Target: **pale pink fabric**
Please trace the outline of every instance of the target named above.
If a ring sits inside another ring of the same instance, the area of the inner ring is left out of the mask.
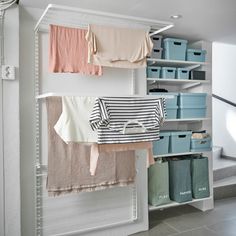
[[[102,75],[102,70],[101,66],[91,65],[93,64],[88,64],[88,46],[87,42],[85,38],[87,30],[75,28],[71,28],[53,25],[50,25],[50,31],[49,54],[49,72],[60,72],[81,73],[87,75]]]
[[[90,172],[92,176],[96,174],[97,165],[98,165],[101,154],[112,152],[128,151],[132,150],[145,149],[147,150],[147,167],[156,163],[155,162],[153,155],[152,146],[152,142],[137,142],[135,143],[115,144],[97,144],[95,143],[92,145],[90,157]]]

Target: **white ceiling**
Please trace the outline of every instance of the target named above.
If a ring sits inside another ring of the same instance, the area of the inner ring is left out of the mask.
[[[110,12],[128,15],[150,18],[161,20],[174,21],[175,27],[166,33],[178,36],[180,34],[188,39],[200,39],[223,42],[232,44],[236,44],[236,0],[20,0],[20,4],[24,7],[31,7],[44,9],[50,3],[77,7]],[[172,14],[181,14],[183,18],[176,20],[169,19]]]

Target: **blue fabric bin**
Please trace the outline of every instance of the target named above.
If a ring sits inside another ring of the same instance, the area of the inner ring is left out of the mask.
[[[191,151],[196,151],[194,152],[201,151],[210,151],[211,149],[211,138],[209,137],[207,138],[199,139],[195,139],[191,138]]]
[[[147,78],[160,78],[160,75],[161,67],[153,66],[148,66],[146,70]]]
[[[205,62],[205,60],[206,50],[189,49],[188,49],[187,50],[187,61],[203,62]]]
[[[191,108],[197,107],[201,107],[206,106],[206,100],[207,94],[205,93],[179,93],[178,105],[183,108],[186,106],[186,108],[193,107]]]
[[[171,60],[185,60],[186,54],[187,44],[187,40],[171,38],[167,38],[165,39],[164,40],[164,59]]]
[[[178,106],[170,106],[166,107],[166,119],[176,119],[177,117]]]
[[[160,59],[162,58],[162,53],[163,49],[161,48],[157,48],[154,46],[151,53],[151,58]]]
[[[170,147],[169,149],[170,153],[179,153],[190,152],[190,143],[192,132],[190,131],[174,131],[176,132],[171,132],[170,141]]]
[[[162,78],[171,79],[175,79],[176,69],[177,68],[171,67],[162,67],[161,70],[161,76]]]
[[[191,162],[190,159],[170,159],[169,162],[169,189],[170,199],[180,203],[183,202],[191,201],[192,200],[192,196],[191,175],[191,170],[190,166]]]
[[[167,154],[169,150],[169,142],[170,132],[166,132],[162,131],[164,132],[160,132],[160,139],[156,141],[153,142],[153,155],[160,155]]]
[[[177,68],[176,78],[179,79],[187,79],[185,80],[189,79],[189,69],[185,68]]]
[[[206,116],[206,106],[193,107],[191,106],[187,107],[189,106],[185,106],[183,107],[179,106],[178,111],[177,117],[181,119],[192,118],[205,118]]]
[[[153,43],[153,47],[156,48],[161,48],[162,46],[162,35],[154,35],[150,37],[152,38],[151,39]]]

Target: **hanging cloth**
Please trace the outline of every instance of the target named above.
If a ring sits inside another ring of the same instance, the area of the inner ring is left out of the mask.
[[[64,73],[68,72],[73,73],[81,73],[87,75],[102,75],[102,70],[101,66],[91,65],[93,64],[88,64],[88,57],[87,59],[88,51],[88,45],[85,36],[88,30],[83,29],[63,27],[62,26],[50,25],[49,53],[49,72],[57,72]]]
[[[64,96],[62,99],[62,111],[61,115],[54,127],[55,130],[62,140],[67,143],[72,142],[97,142],[97,132],[93,131],[89,123],[89,118],[94,106],[96,98],[94,97],[90,97],[68,96]]]
[[[165,106],[165,99],[161,98],[144,98],[140,97],[136,98],[128,97],[106,97],[102,98],[97,98],[92,112],[90,118],[90,122],[92,129],[98,131],[98,144],[113,143],[124,143],[137,142],[152,141],[159,140],[159,135],[160,127],[163,123],[166,115]]]
[[[54,126],[58,119],[62,111],[62,102],[60,97],[48,97],[46,100],[47,111],[48,129],[48,165],[47,188],[50,197],[75,192],[87,192],[109,188],[117,186],[124,186],[134,183],[136,173],[135,166],[135,155],[134,151],[130,151],[122,150],[119,152],[100,153],[96,174],[95,176],[91,176],[90,171],[90,156],[91,148],[93,144],[89,143],[85,144],[73,143],[66,144],[57,134],[54,129]]]
[[[118,28],[110,26],[106,26],[94,25],[89,25],[89,26],[86,38],[88,42],[88,62],[97,65],[113,67],[128,68],[135,68],[146,67],[146,58],[151,52],[153,44],[149,36],[148,32],[142,29],[138,29]]]

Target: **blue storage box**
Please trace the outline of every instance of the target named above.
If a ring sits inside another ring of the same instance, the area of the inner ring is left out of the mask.
[[[160,132],[160,139],[156,141],[153,142],[153,155],[160,155],[167,154],[169,150],[169,142],[170,132],[166,132],[162,131],[164,132]]]
[[[171,153],[181,153],[190,152],[190,143],[192,132],[190,131],[174,131],[176,132],[171,132],[170,140],[170,144],[169,151]]]
[[[177,68],[176,78],[179,79],[187,79],[185,80],[189,79],[189,69],[185,68]]]
[[[189,49],[187,49],[187,50],[187,61],[205,62],[205,60],[206,50]]]
[[[148,66],[146,70],[147,78],[160,78],[160,75],[161,67],[153,66]]]
[[[183,108],[188,108],[193,107],[191,108],[198,107],[202,107],[206,106],[206,100],[207,94],[205,93],[179,93],[178,105]]]
[[[176,68],[172,67],[162,67],[161,70],[161,77],[164,78],[171,79],[175,79]]]
[[[186,54],[187,44],[187,40],[171,38],[167,38],[165,39],[164,40],[164,59],[173,60],[185,60]]]
[[[150,56],[152,57],[150,58],[161,59],[162,57],[162,50],[164,49],[160,48],[156,48],[155,45],[153,48]]]
[[[195,152],[200,151],[210,151],[211,149],[211,139],[209,136],[208,138],[196,139],[191,138],[191,151]]]
[[[206,116],[206,106],[193,107],[189,106],[190,107],[186,106],[182,107],[180,106],[178,109],[178,113],[177,117],[181,119],[192,118],[205,118]]]
[[[176,119],[177,118],[177,114],[178,106],[171,106],[173,107],[169,106],[167,107],[166,108],[166,119]]]
[[[156,48],[161,48],[162,46],[162,35],[154,35],[150,37],[152,38],[151,39],[153,43],[153,47]]]
[[[166,108],[173,107],[177,106],[178,93],[170,92],[166,93],[158,92],[150,92],[147,94],[152,95],[164,96],[167,95],[173,95],[173,98],[165,98],[165,100]]]

